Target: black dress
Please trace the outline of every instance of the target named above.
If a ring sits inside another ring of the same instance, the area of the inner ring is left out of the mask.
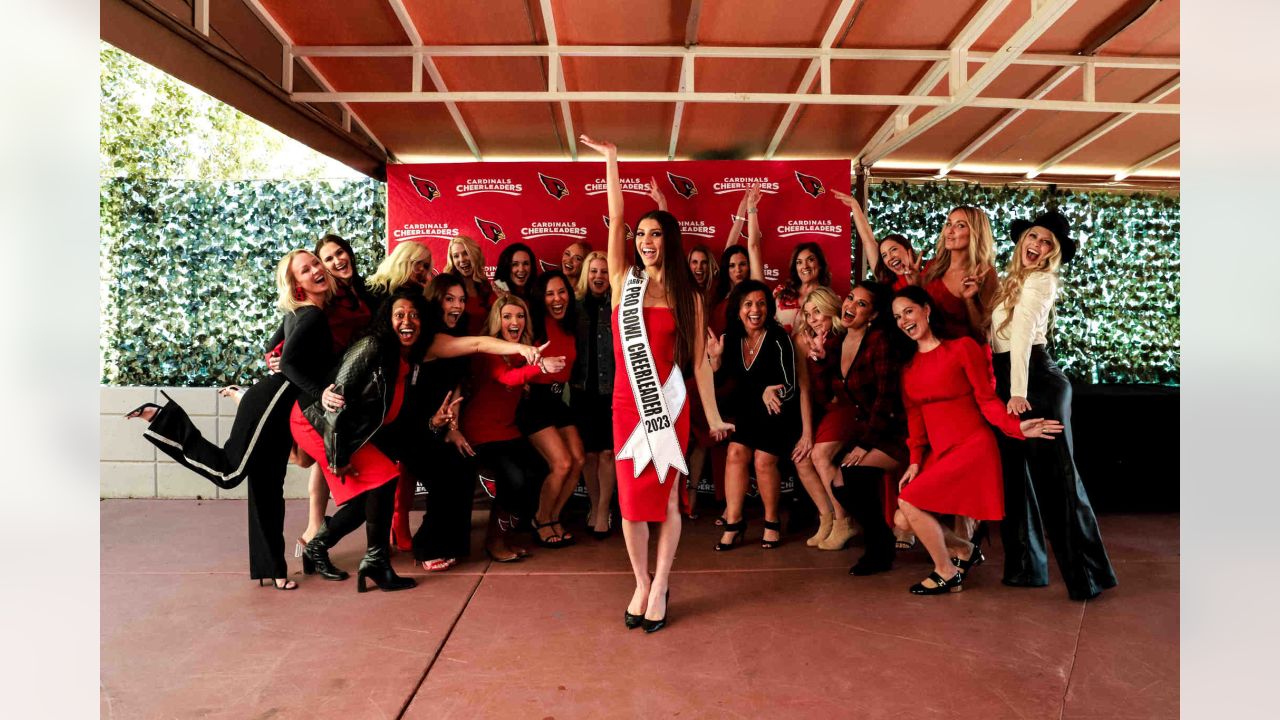
[[[736,427],[729,441],[779,457],[789,457],[802,432],[799,389],[792,340],[776,323],[766,329],[755,358],[748,366],[743,353],[744,338],[727,338],[720,369],[716,373],[717,395],[722,398],[730,420]],[[765,388],[781,384],[782,411],[778,414],[770,414],[763,400]]]

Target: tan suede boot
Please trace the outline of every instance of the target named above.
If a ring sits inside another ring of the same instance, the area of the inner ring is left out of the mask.
[[[832,528],[834,515],[830,513],[820,515],[820,524],[816,533],[805,541],[808,547],[817,547],[829,534]]]
[[[853,536],[853,532],[851,528],[849,518],[834,519],[830,534],[822,541],[818,545],[819,549],[836,551],[842,550]]]

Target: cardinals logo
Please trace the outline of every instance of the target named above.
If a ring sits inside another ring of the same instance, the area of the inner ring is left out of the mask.
[[[558,200],[569,194],[569,191],[565,183],[559,179],[545,175],[540,172],[537,174],[542,185],[547,192]]]
[[[698,192],[696,186],[692,180],[686,177],[678,175],[668,171],[667,176],[675,191],[684,198],[689,199]]]
[[[822,182],[819,178],[796,171],[795,172],[796,178],[804,191],[812,197],[816,198],[821,194],[825,192],[825,188]]]
[[[436,199],[441,196],[441,192],[436,184],[429,180],[409,175],[409,179],[414,188],[420,196],[429,201]]]
[[[624,224],[625,236],[628,241],[634,241],[635,235],[633,230],[629,224]],[[610,221],[608,216],[602,216],[604,224],[606,228],[610,228]]]
[[[475,223],[482,235],[487,239],[496,245],[506,239],[506,235],[501,226],[494,222],[482,219],[478,217],[474,217]]]

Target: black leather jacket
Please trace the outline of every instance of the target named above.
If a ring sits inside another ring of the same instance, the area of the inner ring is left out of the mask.
[[[304,415],[324,440],[327,464],[334,469],[346,466],[355,452],[372,438],[381,427],[394,395],[399,359],[399,348],[382,347],[387,343],[374,336],[367,336],[355,342],[345,353],[336,374],[334,389],[344,397],[344,407],[336,412],[328,412],[320,400],[303,408]],[[408,408],[402,407],[400,414],[404,414]]]

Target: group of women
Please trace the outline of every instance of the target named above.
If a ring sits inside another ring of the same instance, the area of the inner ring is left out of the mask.
[[[983,558],[984,522],[1001,521],[1007,586],[1047,585],[1046,534],[1071,598],[1088,599],[1117,583],[1072,457],[1069,384],[1046,350],[1060,266],[1076,252],[1067,219],[1055,211],[1013,225],[1014,255],[1002,278],[993,267],[994,236],[984,211],[962,206],[950,212],[927,263],[902,234],[876,238],[856,200],[833,192],[850,210],[875,277],[838,296],[821,246],[804,242],[793,249],[786,280],[771,289],[763,280],[758,185],[745,192],[724,250],[684,246],[679,226],[653,182],[655,209],[640,216],[629,236],[614,145],[582,137],[606,162],[609,232],[604,252],[577,242],[565,250],[558,269],[543,270],[532,249],[519,242],[504,247],[490,283],[479,245],[463,235],[452,239],[440,273],[425,246],[402,242],[364,279],[348,242],[332,234],[279,260],[276,279],[283,326],[268,344],[269,375],[246,390],[226,389],[240,404],[231,434],[222,448],[206,440],[178,404],[145,405],[130,414],[149,423],[144,435],[167,455],[226,489],[248,479],[250,575],[285,591],[298,586],[285,572],[282,481],[289,462],[311,468],[309,519],[298,545],[305,571],[333,581],[349,577],[328,555],[338,540],[365,524],[367,552],[358,569],[358,590],[371,580],[384,591],[414,587],[388,562],[393,548],[412,552],[425,572],[445,571],[468,553],[473,492],[478,474],[495,481],[484,550],[496,562],[517,562],[530,554],[517,529],[542,548],[563,548],[577,541],[560,517],[581,476],[589,494],[588,531],[600,540],[611,535],[614,490],[636,586],[623,614],[626,627],[655,632],[666,625],[670,575],[684,517],[693,516],[691,485],[710,467],[725,504],[716,551],[730,551],[745,542],[744,502],[753,478],[764,508],[762,548],[781,545],[780,477],[792,467],[817,510],[818,528],[806,545],[839,551],[860,531],[866,550],[849,573],[861,576],[890,570],[898,550],[922,544],[934,567],[910,592],[927,595],[956,592]],[[408,511],[418,482],[428,489],[427,513],[411,535]],[[651,534],[656,537],[656,566],[649,568]]]

